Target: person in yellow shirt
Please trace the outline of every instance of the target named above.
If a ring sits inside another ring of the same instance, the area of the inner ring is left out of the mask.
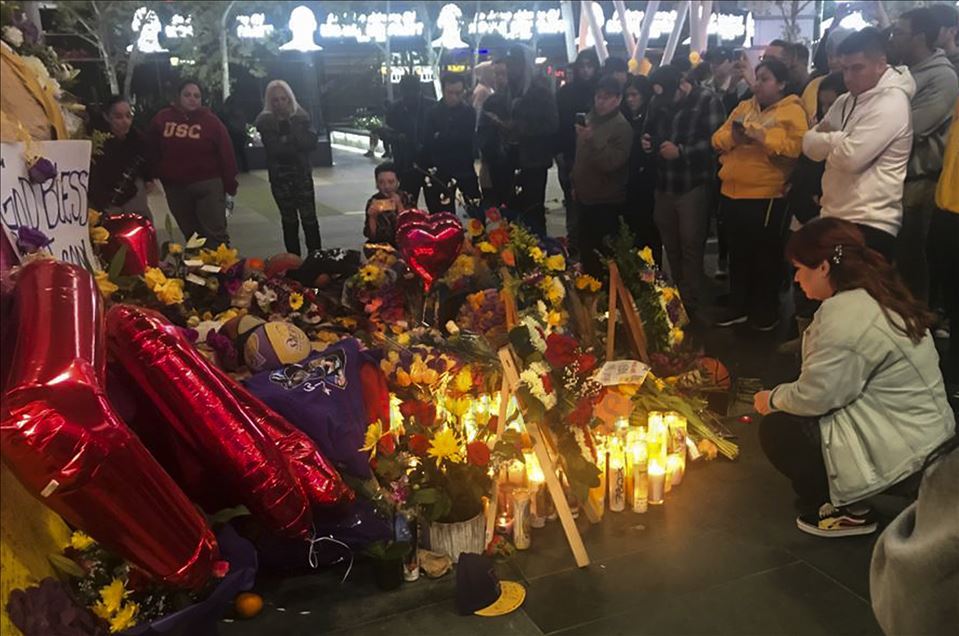
[[[944,357],[944,375],[950,395],[959,394],[959,281],[959,207],[959,99],[953,108],[953,115],[943,159],[943,166],[936,189],[936,210],[933,216],[929,235],[933,270],[941,288],[943,305],[950,324],[948,351]]]
[[[712,138],[712,145],[720,153],[721,205],[730,236],[730,299],[728,311],[716,321],[716,325],[724,327],[752,321],[753,327],[761,331],[771,331],[779,322],[778,292],[783,276],[783,240],[790,219],[785,196],[785,186],[802,150],[802,137],[808,129],[806,112],[799,97],[787,93],[790,80],[789,68],[778,59],[764,59],[757,67],[752,99],[740,103]]]

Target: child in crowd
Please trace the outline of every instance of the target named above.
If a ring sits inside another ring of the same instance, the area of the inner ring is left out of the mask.
[[[371,243],[388,243],[395,246],[395,238],[397,215],[402,211],[411,207],[410,196],[400,189],[401,184],[394,164],[390,162],[383,162],[376,167],[374,173],[377,192],[371,196],[366,205],[366,213],[364,227],[364,235]]]
[[[803,512],[797,519],[798,529],[823,538],[872,533],[878,527],[865,500],[894,487],[901,490],[917,480],[924,461],[931,451],[955,434],[955,416],[947,400],[935,345],[929,329],[936,317],[907,288],[892,266],[876,251],[867,247],[861,230],[849,221],[827,217],[809,222],[791,236],[785,254],[797,269],[795,278],[809,297],[823,302],[802,339],[802,370],[797,380],[754,395],[754,408],[764,417],[759,430],[762,448],[772,464],[791,481]]]

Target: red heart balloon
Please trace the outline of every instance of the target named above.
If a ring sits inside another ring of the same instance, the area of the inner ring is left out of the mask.
[[[409,217],[406,223],[398,226],[396,234],[397,246],[409,266],[423,279],[426,292],[430,290],[435,280],[443,275],[452,264],[462,249],[464,233],[462,225],[456,217],[447,213],[423,218]]]
[[[408,209],[400,213],[397,218],[397,229],[398,229],[411,222],[418,221],[429,221],[430,215],[426,212],[419,209]]]
[[[148,266],[156,267],[158,263],[158,251],[156,231],[152,222],[144,217],[134,213],[124,213],[103,218],[102,226],[110,232],[110,237],[106,245],[102,248],[102,253],[108,264],[124,245],[127,249],[122,270],[123,275],[135,276],[143,274]]]

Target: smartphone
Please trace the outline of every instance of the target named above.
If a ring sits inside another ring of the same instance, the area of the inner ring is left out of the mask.
[[[587,114],[583,112],[579,112],[575,114],[575,121],[576,125],[583,126],[583,127],[587,126]]]

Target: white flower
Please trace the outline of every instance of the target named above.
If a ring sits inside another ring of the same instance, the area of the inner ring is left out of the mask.
[[[14,26],[4,26],[2,29],[2,38],[14,48],[18,48],[22,46],[24,39],[22,31],[18,28]]]
[[[23,56],[22,61],[29,71],[33,73],[38,83],[42,89],[51,93],[55,98],[59,99],[62,91],[58,82],[52,77],[43,62],[38,58],[34,56]]]
[[[277,295],[274,290],[267,288],[266,290],[253,292],[258,305],[263,312],[268,312],[272,303],[277,300]]]

